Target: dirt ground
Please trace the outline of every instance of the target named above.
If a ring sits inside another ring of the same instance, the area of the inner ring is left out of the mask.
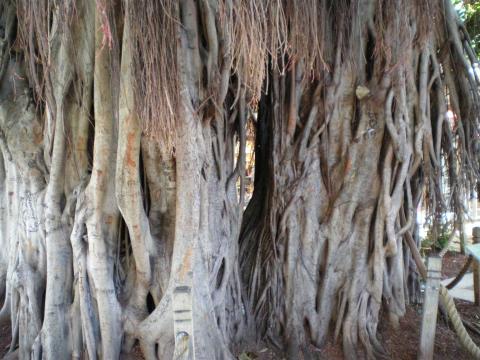
[[[380,335],[385,339],[384,344],[392,359],[416,359],[419,340],[421,317],[421,306],[410,306],[407,310],[406,316],[400,322],[400,330],[396,332],[390,328],[384,326],[380,326]],[[435,342],[435,359],[469,359],[472,357],[463,350],[454,333],[447,325],[440,315],[437,322],[437,328]],[[443,257],[442,275],[444,279],[454,277],[458,273],[465,263],[467,256],[453,252],[449,252]],[[469,321],[480,328],[480,308],[476,307],[471,303],[460,300],[456,300],[457,308],[463,319]],[[470,333],[475,343],[480,345],[480,336]]]
[[[379,337],[385,348],[388,358],[398,360],[405,360],[416,359],[419,339],[422,306],[409,306],[405,315],[400,321],[400,328],[396,331],[389,326],[388,321],[381,321],[379,327]],[[472,358],[461,347],[454,333],[439,315],[435,341],[435,359],[454,359],[459,360]],[[445,255],[443,261],[442,274],[444,278],[454,277],[465,263],[467,257],[458,253],[450,252]],[[329,342],[321,349],[310,349],[311,359],[326,360],[340,360],[344,358],[341,349],[341,344]],[[456,300],[457,307],[463,319],[468,321],[480,329],[480,309],[469,302]],[[241,360],[249,360],[253,359],[266,360],[281,359],[282,357],[262,346],[250,351],[243,352],[237,357]],[[10,344],[10,328],[7,324],[0,328],[0,359],[7,352]],[[123,359],[143,359],[137,346],[133,353]],[[475,342],[480,345],[480,336],[471,333]]]

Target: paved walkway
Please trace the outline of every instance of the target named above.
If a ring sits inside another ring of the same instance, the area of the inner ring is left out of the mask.
[[[470,273],[465,274],[461,281],[456,285],[453,289],[449,290],[450,295],[455,298],[460,299],[474,303],[473,280],[473,275],[470,271]],[[442,280],[442,284],[445,285],[449,284],[454,278]]]

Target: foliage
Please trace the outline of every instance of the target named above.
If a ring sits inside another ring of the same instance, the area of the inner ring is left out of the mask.
[[[480,56],[480,0],[452,0],[459,15],[462,20],[465,24],[467,30],[471,38],[472,42],[472,46],[475,51],[478,59]]]
[[[423,251],[440,251],[444,249],[449,243],[450,238],[454,230],[451,222],[443,221],[437,225],[437,228],[433,223],[429,228],[429,229],[425,238],[422,242],[422,247]]]

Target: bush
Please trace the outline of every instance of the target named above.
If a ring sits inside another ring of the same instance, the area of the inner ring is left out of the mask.
[[[435,231],[433,223],[429,229],[427,233],[426,238],[422,241],[421,245],[423,252],[434,251],[440,251],[445,248],[448,244],[451,234],[452,236],[453,227],[450,222],[446,222],[438,225],[438,231],[436,240],[435,238]]]

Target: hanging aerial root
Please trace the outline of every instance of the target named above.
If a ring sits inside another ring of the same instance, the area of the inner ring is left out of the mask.
[[[159,1],[136,0],[127,2],[127,10],[129,22],[131,24],[132,50],[134,54],[132,68],[134,79],[132,83],[135,100],[135,109],[141,120],[143,128],[146,133],[162,140],[168,150],[173,150],[175,131],[175,118],[179,113],[179,71],[177,63],[177,35],[179,21],[177,0]]]

